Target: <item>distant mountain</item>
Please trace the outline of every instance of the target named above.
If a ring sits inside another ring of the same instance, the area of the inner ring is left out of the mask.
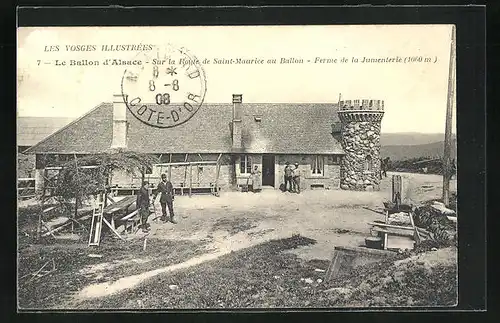
[[[382,158],[389,157],[393,160],[403,160],[421,157],[437,158],[441,158],[444,153],[444,141],[415,145],[382,145],[380,154]],[[451,154],[452,158],[456,158],[456,139],[453,139],[452,144],[451,150]]]
[[[444,134],[440,133],[424,133],[408,132],[406,133],[382,133],[380,140],[382,146],[410,145],[420,145],[440,142],[444,141]],[[455,135],[452,137],[455,138]]]

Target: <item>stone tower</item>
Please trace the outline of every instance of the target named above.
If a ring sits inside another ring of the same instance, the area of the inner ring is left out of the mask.
[[[341,140],[342,146],[346,154],[341,163],[341,188],[347,190],[379,190],[380,158],[380,140],[381,122],[384,112],[384,101],[380,100],[347,100],[340,101],[338,113],[341,124]]]

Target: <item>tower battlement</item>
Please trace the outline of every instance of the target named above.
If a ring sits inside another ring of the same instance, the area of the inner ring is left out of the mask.
[[[339,111],[365,110],[372,111],[383,111],[384,109],[384,101],[382,100],[357,99],[355,100],[344,100],[339,102]]]

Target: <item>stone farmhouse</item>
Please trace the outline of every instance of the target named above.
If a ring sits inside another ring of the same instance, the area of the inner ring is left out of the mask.
[[[39,188],[43,180],[44,169],[58,162],[85,155],[104,152],[117,148],[157,155],[162,163],[170,163],[168,174],[175,187],[186,187],[188,177],[191,185],[200,187],[215,184],[223,190],[245,185],[253,167],[257,165],[262,174],[262,185],[277,188],[283,183],[285,162],[298,163],[302,175],[301,184],[303,189],[328,189],[377,190],[379,185],[380,157],[380,131],[384,102],[380,100],[349,100],[331,104],[295,103],[244,103],[242,95],[236,93],[228,103],[204,104],[189,121],[171,128],[160,128],[152,127],[135,118],[127,108],[121,96],[115,94],[113,102],[100,104],[84,115],[30,148],[25,153],[36,155],[36,183]],[[140,187],[140,176],[132,177],[121,174],[113,174],[111,186],[122,187]],[[159,163],[145,173],[150,182],[158,181],[161,174],[167,172],[165,166]],[[218,161],[217,163],[196,164],[188,168],[185,162]]]

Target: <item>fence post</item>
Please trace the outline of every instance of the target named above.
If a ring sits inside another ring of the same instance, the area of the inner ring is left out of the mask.
[[[392,202],[396,204],[396,208],[398,208],[401,203],[402,185],[402,180],[401,175],[393,175],[392,178]]]

